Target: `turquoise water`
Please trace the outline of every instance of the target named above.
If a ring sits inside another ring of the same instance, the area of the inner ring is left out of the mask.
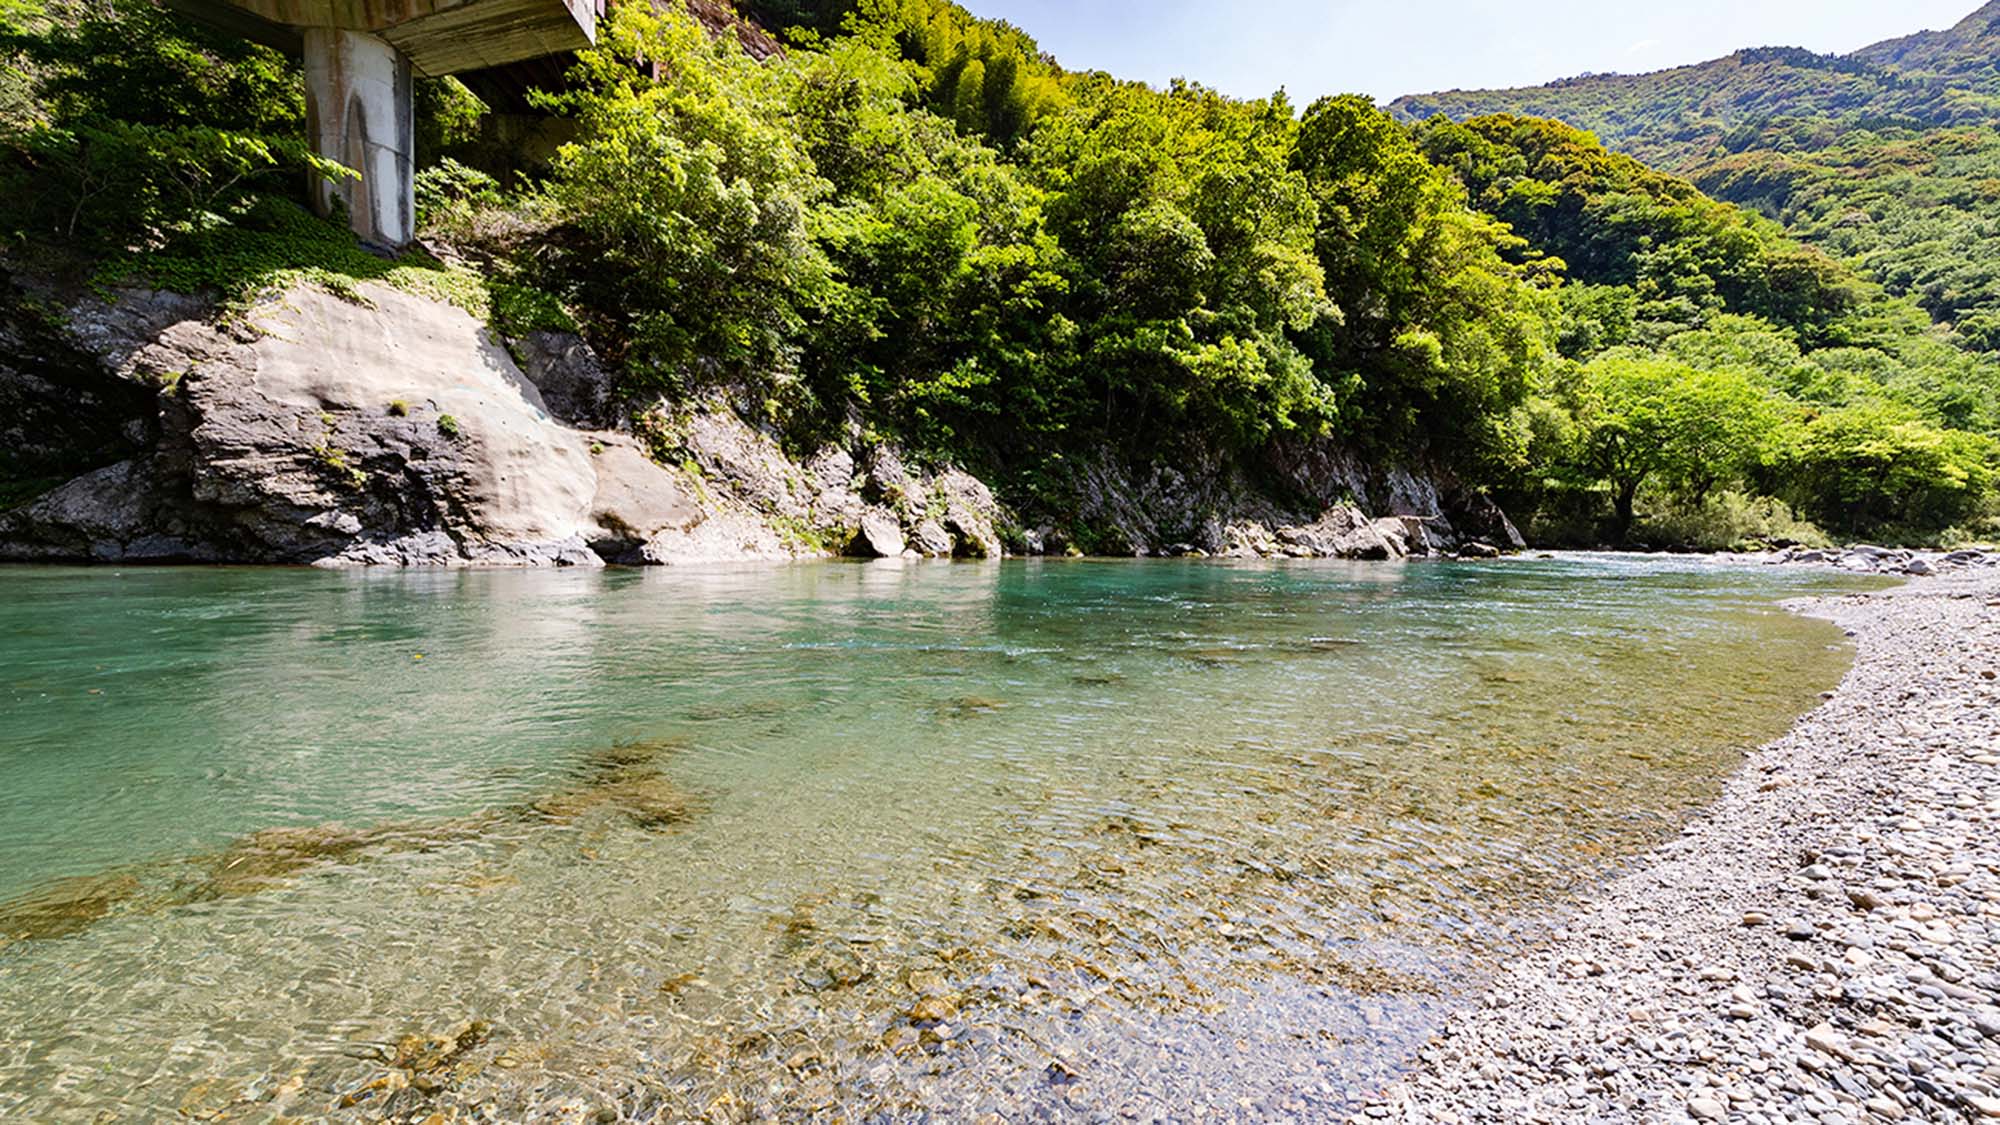
[[[1492,955],[1531,935],[1537,912],[1663,835],[1713,791],[1743,749],[1776,735],[1842,674],[1848,655],[1837,630],[1781,612],[1776,602],[1852,580],[1696,563],[1571,558],[1483,566],[1144,562],[817,565],[596,573],[0,569],[0,1117],[405,1115],[489,1103],[505,1118],[878,1117],[1180,1110],[1209,1101],[1223,1114],[1328,1113],[1389,1074]]]

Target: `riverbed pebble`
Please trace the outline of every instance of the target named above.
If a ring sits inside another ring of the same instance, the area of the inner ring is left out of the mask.
[[[1925,554],[1859,549],[1798,560],[1904,574],[1918,560],[1936,574],[1892,591],[1825,598],[1803,608],[1845,627],[1857,648],[1857,664],[1833,698],[1747,762],[1716,805],[1679,838],[1638,861],[1562,925],[1562,936],[1510,965],[1504,999],[1454,1017],[1423,1053],[1417,1069],[1370,1100],[1357,1122],[1953,1122],[2000,1120],[2000,754],[2000,573],[1987,553]]]

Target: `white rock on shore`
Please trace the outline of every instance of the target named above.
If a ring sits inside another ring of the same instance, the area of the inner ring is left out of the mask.
[[[1824,566],[1856,572],[1925,577],[1958,571],[1992,568],[2000,564],[2000,553],[1979,549],[1944,551],[1925,551],[1885,548],[1868,545],[1856,545],[1843,548],[1791,548],[1784,550],[1741,556],[1745,560],[1774,565]]]
[[[1856,638],[1857,664],[1830,702],[1750,759],[1709,813],[1608,886],[1567,925],[1560,939],[1504,967],[1478,1009],[1460,1012],[1423,1053],[1417,1071],[1370,1101],[1356,1122],[1834,1122],[2000,1120],[2000,667],[2000,575],[1982,569],[1879,593],[1823,599],[1799,608],[1842,624]],[[1570,974],[1565,965],[1603,966],[1602,973]]]

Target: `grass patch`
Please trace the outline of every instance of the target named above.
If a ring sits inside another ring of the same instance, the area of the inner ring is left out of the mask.
[[[795,551],[819,555],[829,555],[837,553],[831,549],[826,531],[816,528],[797,518],[781,514],[771,514],[766,517],[766,521],[789,548]]]
[[[225,317],[240,316],[262,299],[300,284],[314,285],[348,301],[367,304],[358,286],[371,281],[459,307],[504,336],[520,336],[534,330],[575,331],[578,324],[554,296],[507,278],[488,279],[473,269],[441,261],[419,246],[391,259],[364,250],[346,225],[323,219],[289,200],[263,195],[224,215],[211,216],[204,225],[176,235],[159,248],[116,255],[98,266],[92,282],[102,292],[115,285],[134,282],[180,293],[214,292]]]
[[[366,487],[369,478],[367,472],[354,465],[345,450],[330,444],[322,444],[315,447],[313,451],[315,458],[324,469],[352,490],[358,491]]]
[[[377,281],[413,293],[449,301],[483,318],[488,302],[483,281],[473,271],[445,265],[421,249],[411,249],[393,260],[364,251],[347,227],[322,219],[290,201],[263,195],[226,214],[210,216],[203,225],[175,235],[159,248],[116,255],[101,264],[94,279],[100,289],[134,280],[156,288],[185,293],[214,292],[226,313],[241,313],[262,298],[301,283],[317,285],[345,299],[364,303],[357,286],[363,281]]]

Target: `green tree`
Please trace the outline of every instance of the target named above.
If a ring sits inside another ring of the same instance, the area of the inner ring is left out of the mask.
[[[1034,138],[1032,169],[1050,192],[1049,227],[1075,264],[1070,313],[1085,343],[1078,382],[1100,409],[1096,426],[1131,450],[1160,450],[1167,435],[1241,450],[1279,434],[1324,434],[1334,415],[1336,390],[1320,379],[1292,337],[1335,313],[1326,299],[1322,271],[1312,251],[1315,210],[1304,177],[1288,165],[1295,126],[1288,101],[1237,102],[1198,86],[1179,82],[1164,92],[1094,76],[1082,78],[1068,91],[1075,109],[1044,119]]]
[[[1766,459],[1779,415],[1769,396],[1751,379],[1734,369],[1702,370],[1648,357],[1609,355],[1587,365],[1582,371],[1579,419],[1582,430],[1575,447],[1587,472],[1606,482],[1611,490],[1615,537],[1625,541],[1635,519],[1635,497],[1647,482],[1657,482],[1697,505],[1716,487],[1742,478]]]
[[[1317,212],[1314,249],[1338,316],[1321,316],[1303,335],[1303,348],[1324,377],[1351,372],[1358,385],[1343,426],[1390,448],[1428,442],[1435,452],[1468,465],[1494,457],[1507,412],[1525,398],[1537,370],[1550,356],[1552,306],[1529,282],[1535,270],[1508,262],[1505,253],[1523,248],[1503,227],[1466,210],[1459,184],[1428,161],[1406,132],[1362,97],[1338,97],[1319,100],[1305,113],[1291,163],[1306,180]]]
[[[105,251],[158,244],[179,231],[241,207],[249,196],[310,173],[329,177],[353,174],[316,156],[304,142],[303,86],[295,67],[280,54],[169,14],[150,0],[50,0],[45,4],[12,7],[0,25],[0,56],[7,58],[15,103],[0,126],[0,219],[14,236],[59,240]]]
[[[1827,527],[1855,535],[1887,527],[1917,533],[1949,527],[1971,515],[1991,489],[1996,445],[1990,438],[1930,426],[1911,408],[1875,400],[1821,413],[1796,428],[1781,457],[1786,486],[1796,505]]]
[[[799,131],[788,122],[785,71],[760,67],[731,40],[714,40],[682,9],[622,4],[570,73],[572,90],[549,100],[575,117],[579,134],[557,154],[549,190],[561,217],[561,226],[541,242],[544,269],[578,305],[611,322],[610,331],[626,344],[635,371],[653,379],[684,382],[710,368],[781,375],[797,368],[797,335],[829,298],[830,266],[808,230],[808,210],[828,189],[807,158]]]

